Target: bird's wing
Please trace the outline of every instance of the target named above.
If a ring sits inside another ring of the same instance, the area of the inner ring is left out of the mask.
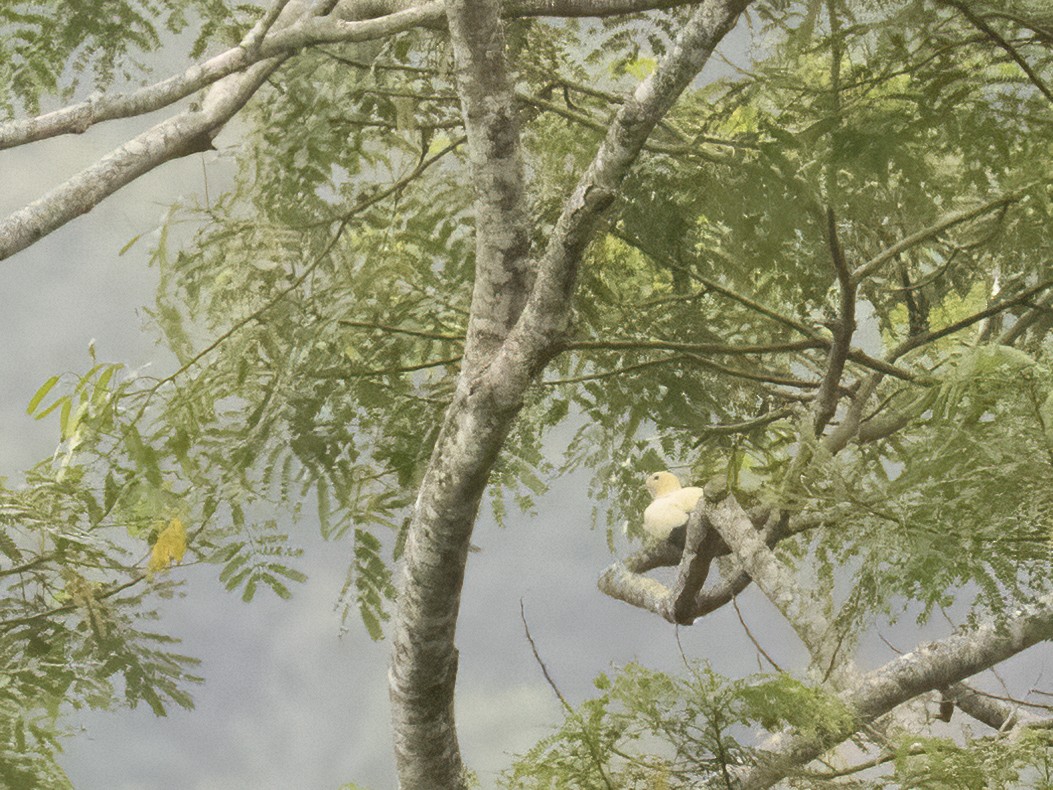
[[[671,500],[675,505],[686,513],[693,511],[697,503],[703,496],[703,489],[699,487],[689,487],[680,489],[661,498]]]
[[[673,529],[686,523],[689,513],[679,506],[668,497],[659,497],[650,504],[644,511],[644,528],[650,535],[661,540],[665,540]]]

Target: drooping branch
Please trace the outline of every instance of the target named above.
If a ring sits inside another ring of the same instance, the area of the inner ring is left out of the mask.
[[[142,416],[151,398],[163,387],[176,381],[214,352],[247,326],[262,319],[265,314],[279,305],[291,294],[296,292],[330,254],[353,219],[397,192],[401,191],[417,179],[428,169],[463,144],[464,138],[459,138],[421,162],[411,171],[386,187],[368,195],[343,212],[336,224],[336,228],[323,248],[303,270],[296,279],[251,313],[237,320],[224,332],[182,364],[177,370],[156,382],[150,389],[144,392],[146,397],[135,420]],[[451,365],[458,360],[449,360]],[[346,375],[346,371],[341,371],[342,375]]]
[[[793,737],[781,747],[761,756],[755,766],[739,771],[738,786],[751,789],[769,787],[854,734],[860,728],[923,693],[950,686],[999,663],[1040,642],[1053,638],[1053,595],[1047,594],[1035,604],[1019,610],[1001,622],[992,621],[973,629],[921,647],[890,662],[865,676],[855,687],[841,695],[841,699],[854,714],[853,724],[839,727],[819,737]]]

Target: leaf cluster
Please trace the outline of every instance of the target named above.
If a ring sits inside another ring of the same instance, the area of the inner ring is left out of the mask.
[[[49,97],[68,100],[87,80],[90,90],[101,91],[115,84],[138,81],[147,71],[145,54],[159,50],[166,35],[181,34],[193,21],[201,26],[188,55],[196,58],[217,38],[233,42],[260,11],[252,4],[239,4],[233,7],[223,0],[107,0],[103,2],[80,2],[76,0],[12,0],[0,6],[0,59],[6,66],[0,74],[0,114],[10,117],[19,109],[35,114]]]

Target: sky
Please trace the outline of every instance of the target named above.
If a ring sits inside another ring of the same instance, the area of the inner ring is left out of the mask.
[[[300,566],[310,578],[285,602],[264,591],[249,605],[221,587],[216,566],[194,566],[174,571],[184,582],[182,597],[163,603],[159,628],[182,639],[181,651],[201,659],[205,684],[195,689],[196,710],[157,718],[147,709],[77,713],[72,720],[78,732],[66,742],[62,763],[77,788],[108,790],[321,790],[352,782],[377,790],[395,787],[386,681],[388,642],[373,643],[357,623],[343,636],[336,605],[351,550],[347,541],[323,542],[308,505],[303,521],[287,527],[306,552]],[[561,719],[560,706],[534,658],[519,615],[522,603],[538,650],[563,694],[575,704],[591,696],[596,675],[635,660],[655,669],[681,671],[685,656],[708,659],[717,671],[740,676],[759,669],[757,654],[729,606],[691,627],[678,630],[654,616],[603,596],[595,585],[600,572],[612,561],[603,531],[590,528],[593,503],[587,496],[587,472],[556,479],[534,514],[510,510],[506,528],[499,529],[489,511],[483,513],[472,541],[482,550],[470,556],[457,639],[461,660],[456,711],[463,755],[487,788],[516,752],[525,751]],[[42,382],[55,372],[87,370],[92,340],[100,360],[121,361],[133,369],[149,365],[154,375],[171,368],[172,359],[145,325],[143,307],[151,304],[158,273],[147,266],[148,236],[122,257],[117,253],[131,237],[155,229],[171,201],[203,192],[205,177],[213,195],[228,174],[216,153],[196,155],[164,165],[36,245],[4,262],[4,287],[0,293],[0,354],[7,372],[0,380],[0,474],[11,477],[53,451],[57,428],[53,419],[38,423],[25,414],[25,405]],[[103,125],[86,133],[0,153],[0,212],[18,208],[162,116]],[[785,666],[802,666],[805,651],[760,593],[748,589],[739,606],[770,654]],[[1027,685],[1053,666],[1047,654],[1031,650],[1003,673]],[[877,639],[867,641],[860,663],[874,667],[895,654]],[[907,619],[882,631],[891,644],[910,647],[916,639]],[[224,132],[217,147],[237,146],[236,132]],[[568,436],[553,434],[549,450],[558,453]],[[950,631],[948,624],[934,623],[931,637]],[[622,540],[618,554],[631,550]]]

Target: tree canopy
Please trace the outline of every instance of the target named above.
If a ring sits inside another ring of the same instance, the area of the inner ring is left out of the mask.
[[[464,779],[451,715],[457,659],[452,633],[479,500],[531,509],[554,475],[587,468],[597,521],[620,552],[623,529],[640,550],[596,571],[603,593],[694,629],[751,583],[763,591],[809,649],[811,665],[728,679],[699,663],[678,679],[636,665],[597,680],[599,694],[508,770],[509,787],[581,787],[826,786],[852,775],[860,786],[1050,786],[1049,699],[1030,710],[979,695],[964,680],[1053,635],[1053,360],[1053,187],[1053,9],[1038,0],[586,2],[277,3],[267,8],[209,0],[88,4],[50,1],[0,7],[0,147],[8,148],[167,107],[170,117],[0,223],[0,259],[16,253],[164,161],[210,149],[216,133],[236,115],[220,151],[237,173],[225,192],[172,207],[158,232],[129,240],[148,247],[161,284],[149,319],[179,365],[155,377],[102,358],[77,377],[51,377],[27,406],[33,416],[58,422],[57,452],[0,492],[0,772],[8,786],[66,787],[55,756],[64,706],[191,705],[194,665],[149,618],[154,601],[171,592],[183,556],[214,563],[226,587],[250,600],[262,587],[288,597],[304,576],[283,527],[313,500],[324,536],[354,546],[342,604],[374,640],[390,636],[397,760],[403,787],[458,786]],[[670,467],[708,490],[680,549],[643,540],[643,474]],[[881,624],[908,615],[923,623],[955,604],[957,634],[865,674],[855,663],[859,641]],[[189,69],[174,76],[151,74],[149,54],[189,27]],[[933,724],[950,709],[995,728],[980,735]],[[573,435],[560,454],[544,449],[557,426]]]

